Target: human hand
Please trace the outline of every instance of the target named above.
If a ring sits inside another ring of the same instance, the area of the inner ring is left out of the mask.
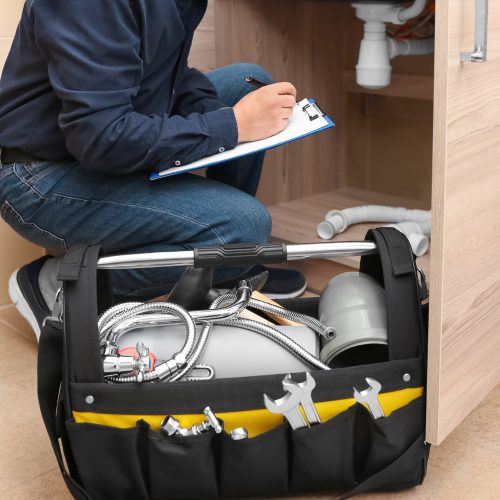
[[[275,135],[286,128],[296,102],[297,91],[291,83],[282,82],[265,86],[255,91],[248,94],[239,101],[233,108],[238,126],[238,143],[259,140]]]

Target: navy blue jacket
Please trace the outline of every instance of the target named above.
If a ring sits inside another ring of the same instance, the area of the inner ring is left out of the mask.
[[[220,148],[231,149],[237,145],[238,133],[233,110],[219,102],[214,87],[202,73],[186,65],[194,31],[206,11],[207,0],[27,0],[0,82],[0,146],[18,148],[29,154],[48,160],[75,158],[87,169],[103,172],[124,173],[140,170],[158,170],[171,167],[177,162],[185,164],[217,152]]]

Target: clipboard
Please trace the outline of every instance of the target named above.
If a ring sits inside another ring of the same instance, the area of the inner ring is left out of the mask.
[[[155,180],[181,174],[194,170],[211,167],[249,155],[275,148],[280,146],[326,130],[334,126],[334,122],[324,113],[314,99],[305,99],[296,104],[288,125],[286,129],[279,133],[271,137],[256,141],[244,143],[240,144],[230,151],[226,151],[206,157],[187,165],[170,168],[160,172],[155,172],[150,175],[149,180]]]

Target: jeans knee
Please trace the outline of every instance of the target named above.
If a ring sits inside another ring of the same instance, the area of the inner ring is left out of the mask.
[[[257,64],[245,63],[240,63],[221,69],[225,73],[218,76],[225,76],[225,86],[231,89],[228,93],[228,100],[237,102],[246,95],[257,89],[255,86],[245,81],[245,77],[252,76],[262,82],[268,84],[273,82],[271,75],[263,68]],[[232,102],[228,104],[234,104]]]
[[[232,215],[232,228],[231,242],[238,243],[251,243],[260,244],[267,243],[270,238],[272,226],[272,220],[269,212],[264,205],[254,198],[248,197],[245,203],[240,203],[238,212]]]
[[[243,77],[243,79],[247,76],[252,76],[264,83],[269,84],[273,83],[273,79],[271,75],[261,66],[257,64],[249,63],[241,63],[237,65],[238,69],[238,73]]]
[[[256,204],[258,207],[255,212],[254,216],[257,223],[257,230],[255,236],[255,241],[261,243],[267,243],[270,239],[272,228],[272,219],[270,214],[266,207],[256,200]]]

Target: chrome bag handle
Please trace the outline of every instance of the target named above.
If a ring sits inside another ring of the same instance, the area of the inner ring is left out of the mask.
[[[193,266],[198,268],[228,265],[270,264],[301,260],[312,258],[338,258],[342,257],[372,255],[378,253],[376,243],[369,241],[361,242],[345,242],[300,244],[288,245],[284,243],[278,243],[263,245],[242,244],[228,245],[216,247],[203,247],[190,251],[148,253],[110,256],[100,258],[97,265],[98,269],[108,269],[151,268],[185,266]]]

